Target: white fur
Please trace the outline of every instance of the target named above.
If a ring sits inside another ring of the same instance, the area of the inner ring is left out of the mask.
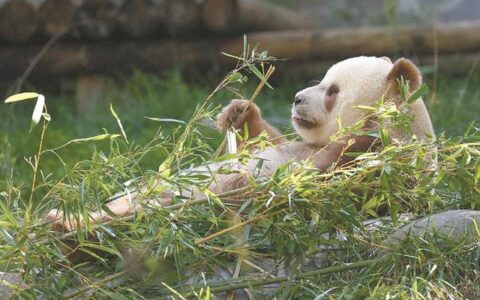
[[[294,124],[297,131],[306,142],[318,145],[324,145],[329,143],[331,135],[338,131],[338,122],[337,118],[341,118],[341,123],[346,126],[352,125],[362,117],[363,110],[351,108],[357,105],[370,105],[379,100],[387,92],[387,76],[394,64],[382,58],[361,56],[342,61],[332,66],[318,85],[310,87],[298,92],[296,96],[305,97],[306,101],[300,105],[292,107],[292,113],[306,114],[310,118],[316,121],[320,126],[313,129],[306,129]],[[324,102],[327,89],[331,84],[337,84],[340,91],[337,96],[337,102],[332,111],[327,114]]]
[[[390,87],[387,78],[394,65],[387,57],[368,57],[362,56],[344,60],[332,66],[328,71],[320,83],[315,86],[307,88],[297,93],[295,97],[301,97],[305,100],[299,105],[292,105],[292,116],[299,115],[317,125],[312,128],[307,128],[297,125],[294,120],[293,124],[298,134],[304,139],[304,143],[290,143],[274,148],[267,149],[256,156],[266,161],[262,174],[271,173],[281,164],[291,160],[296,161],[310,158],[322,161],[324,156],[328,155],[324,147],[331,142],[330,138],[338,131],[339,118],[342,126],[347,127],[354,124],[364,117],[367,111],[354,107],[360,105],[372,106],[383,97],[395,96],[399,95],[387,95]],[[413,134],[420,140],[435,136],[430,117],[422,99],[418,99],[411,107],[411,113],[414,117],[412,128]],[[326,92],[333,83],[339,87],[336,103],[329,113],[325,107]],[[411,137],[409,133],[394,131],[390,132],[392,138],[403,141],[409,141]],[[257,161],[249,163],[248,169],[251,173]]]

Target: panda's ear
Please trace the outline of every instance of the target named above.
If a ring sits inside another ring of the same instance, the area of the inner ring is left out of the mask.
[[[384,56],[380,57],[380,58],[388,62],[392,63],[391,59],[390,58],[386,56]]]
[[[391,91],[395,93],[399,93],[400,91],[398,83],[401,78],[405,81],[409,82],[410,91],[414,91],[421,85],[422,81],[421,73],[415,64],[409,60],[404,58],[399,58],[394,64],[387,77],[387,81],[389,85]]]

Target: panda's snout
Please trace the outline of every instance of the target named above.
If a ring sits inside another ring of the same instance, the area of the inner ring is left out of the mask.
[[[294,101],[294,105],[296,105],[296,106],[301,104],[307,101],[306,100],[306,99],[304,95],[298,94],[295,97]]]

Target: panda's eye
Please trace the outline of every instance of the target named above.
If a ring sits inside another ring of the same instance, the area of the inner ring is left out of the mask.
[[[339,88],[337,84],[332,84],[328,89],[326,94],[328,95],[326,96],[332,96],[339,93]]]

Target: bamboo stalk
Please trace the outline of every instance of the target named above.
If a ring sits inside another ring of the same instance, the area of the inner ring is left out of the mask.
[[[253,94],[249,101],[247,108],[253,103],[260,92],[268,81],[268,80],[274,72],[275,70],[275,66],[271,65],[270,65],[264,77],[259,84]]]
[[[237,277],[237,278],[214,282],[207,284],[211,292],[216,293],[228,292],[228,291],[252,287],[257,287],[289,281],[293,281],[310,277],[342,272],[366,267],[384,261],[385,257],[378,258],[360,261],[322,268],[320,268],[310,271],[290,276],[273,277],[265,278],[264,274],[259,277],[253,274],[247,276]],[[177,289],[177,291],[184,293],[188,293],[187,296],[200,289],[205,288],[204,284]],[[171,293],[167,290],[164,290],[159,294],[164,295],[168,295]]]
[[[204,198],[195,200],[191,200],[184,203],[180,203],[174,204],[168,206],[162,207],[162,209],[169,210],[183,209],[187,207],[201,204],[206,203],[210,200],[206,197]],[[218,196],[220,199],[229,197],[238,193],[244,192],[252,188],[248,186],[219,194]],[[102,223],[102,225],[107,225],[116,222],[129,221],[135,216],[127,216],[113,219],[106,222]],[[74,237],[77,233],[76,229],[57,237],[58,240],[65,240]],[[35,242],[42,245],[48,244],[50,241],[47,239],[41,240]],[[41,226],[47,226],[51,224],[56,221],[60,220],[60,218],[57,220],[53,220],[42,223]],[[93,224],[94,229],[100,226],[97,224]],[[117,199],[116,197],[111,200]],[[118,197],[125,196],[122,195]]]
[[[323,268],[321,268],[291,276],[286,276],[262,279],[257,279],[253,276],[243,277],[239,277],[232,279],[213,283],[206,285],[210,287],[210,291],[216,293],[227,292],[233,290],[254,287],[264,286],[266,285],[307,278],[315,276],[319,276],[333,273],[337,273],[366,267],[380,262],[384,260],[384,258],[379,258],[361,261]],[[64,296],[67,299],[78,296],[92,288],[89,286],[85,286],[74,291]],[[124,271],[116,273],[98,282],[103,284],[111,281],[124,275]],[[206,287],[202,284],[201,286],[185,287],[174,291],[186,293],[193,290],[198,290]],[[172,291],[169,289],[165,289],[159,294],[164,295],[171,295]]]
[[[310,277],[324,275],[332,273],[336,273],[365,267],[377,263],[383,260],[383,258],[379,258],[377,259],[373,259],[341,265],[328,267],[315,270],[299,274],[299,275],[279,277],[266,279],[262,280],[252,280],[247,278],[240,282],[236,283],[232,283],[226,282],[221,285],[216,286],[211,288],[210,291],[215,293],[226,292],[232,290],[244,288],[253,287],[263,286],[271,284],[297,280]]]
[[[195,245],[199,245],[225,234],[235,230],[249,224],[253,223],[258,220],[267,217],[263,214],[259,214],[259,215],[245,221],[237,223],[232,226],[212,234],[206,237],[199,239],[197,239],[194,243]],[[273,216],[281,212],[282,211],[278,211],[269,215],[269,216]]]
[[[65,295],[64,294],[64,299],[71,299],[76,297],[90,290],[95,287],[112,281],[121,277],[125,275],[125,271],[121,271],[110,276],[108,276],[101,280],[95,282],[90,285],[79,288]]]

